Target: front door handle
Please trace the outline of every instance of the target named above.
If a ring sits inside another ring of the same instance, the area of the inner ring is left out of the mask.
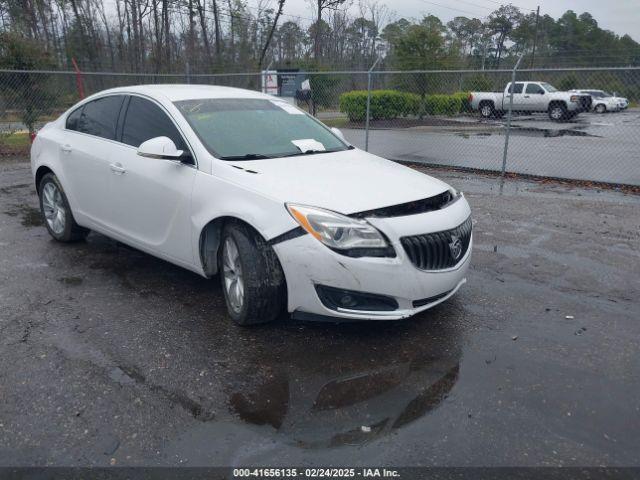
[[[529,95],[525,95],[524,98],[530,98],[530,96]]]
[[[126,169],[123,167],[121,163],[117,162],[115,163],[110,164],[110,168],[113,173],[119,175],[126,173]]]
[[[72,146],[69,144],[65,144],[61,146],[61,150],[68,153],[72,151]]]

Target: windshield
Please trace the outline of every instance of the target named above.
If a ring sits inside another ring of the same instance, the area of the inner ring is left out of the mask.
[[[558,91],[555,87],[548,83],[544,82],[541,83],[541,84],[546,91],[550,93],[556,92]]]
[[[299,155],[329,151],[340,151],[350,148],[317,120],[289,104],[279,99],[225,99],[198,99],[174,102],[210,153],[219,158],[227,160],[257,159]]]

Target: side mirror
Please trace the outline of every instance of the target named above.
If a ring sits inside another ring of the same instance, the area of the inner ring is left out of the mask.
[[[344,136],[344,135],[341,130],[335,127],[332,127],[331,130],[336,136],[346,143],[349,143]]]
[[[181,150],[178,150],[173,141],[169,138],[164,136],[160,136],[148,140],[142,143],[137,150],[137,154],[144,157],[167,160],[180,160],[180,157],[185,153]]]
[[[540,91],[539,93],[540,95],[544,95],[546,93],[544,91]]]

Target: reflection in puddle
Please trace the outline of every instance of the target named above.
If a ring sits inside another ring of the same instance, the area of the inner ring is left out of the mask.
[[[249,424],[273,427],[277,433],[303,448],[320,448],[362,444],[392,432],[424,416],[440,406],[447,397],[458,380],[461,351],[455,335],[440,337],[434,336],[432,342],[416,344],[406,337],[390,335],[385,341],[357,341],[353,348],[336,352],[312,353],[293,347],[287,354],[265,367],[264,373],[249,372],[241,376],[244,380],[229,397],[229,409],[234,416]],[[425,322],[424,328],[434,327]]]
[[[524,127],[512,126],[510,135],[532,137],[551,138],[568,136],[581,137],[589,137],[600,138],[600,136],[588,133],[588,132],[578,129],[579,127],[568,129],[551,129]],[[456,132],[455,135],[463,138],[480,137],[488,137],[493,135],[504,136],[506,131],[503,129],[501,130],[497,130],[481,132]]]

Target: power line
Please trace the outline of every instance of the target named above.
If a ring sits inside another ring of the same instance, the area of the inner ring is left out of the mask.
[[[463,13],[465,13],[473,15],[479,15],[478,13],[449,6],[429,1],[430,0],[419,0],[424,3],[429,4],[440,7],[445,8]]]
[[[527,10],[533,12],[537,11],[536,10],[525,7],[521,7],[517,5],[515,5],[511,2],[509,2],[508,4],[504,4],[506,3],[495,0],[486,0],[484,1],[488,1],[494,4],[496,4],[500,6],[511,5],[519,9]]]

